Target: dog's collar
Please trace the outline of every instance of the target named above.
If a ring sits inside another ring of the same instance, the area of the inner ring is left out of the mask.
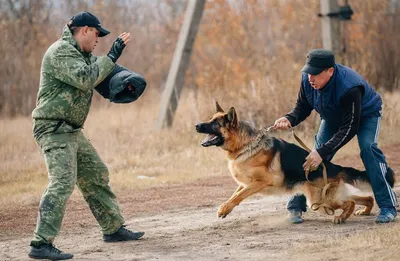
[[[257,131],[259,132],[255,139],[243,148],[236,153],[237,156],[236,156],[235,160],[243,161],[253,156],[263,149],[268,149],[272,147],[271,141],[268,134],[269,129],[267,128],[262,128]]]

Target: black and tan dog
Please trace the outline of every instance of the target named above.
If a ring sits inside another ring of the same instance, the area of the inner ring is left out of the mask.
[[[218,216],[224,218],[244,199],[256,193],[274,195],[282,193],[295,193],[300,192],[305,194],[308,200],[308,206],[321,201],[321,189],[314,184],[319,184],[321,188],[324,184],[322,176],[322,166],[310,173],[309,178],[312,183],[307,181],[302,167],[308,154],[307,151],[296,145],[270,136],[268,132],[262,129],[258,130],[247,123],[239,120],[233,106],[226,114],[216,102],[216,112],[210,120],[196,125],[197,132],[207,134],[206,138],[201,142],[204,147],[216,145],[227,152],[228,166],[234,179],[239,186],[230,198],[219,207]],[[362,195],[362,191],[372,191],[366,172],[346,167],[342,167],[329,162],[324,162],[327,172],[329,182],[336,182],[337,186],[331,189],[326,195],[326,201],[333,210],[341,209],[344,211],[339,216],[335,216],[333,222],[337,224],[342,223],[353,213],[356,204],[365,206],[365,208],[356,212],[357,215],[369,215],[374,203],[373,197]],[[393,188],[395,175],[390,168],[387,174],[388,181]]]

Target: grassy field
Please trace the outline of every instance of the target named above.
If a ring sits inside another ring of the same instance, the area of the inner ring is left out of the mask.
[[[194,125],[202,120],[207,120],[213,113],[213,99],[206,94],[199,95],[191,91],[184,92],[176,114],[174,125],[171,129],[159,130],[155,129],[159,108],[159,95],[150,91],[135,103],[126,105],[110,104],[99,101],[90,113],[83,132],[91,140],[110,170],[112,188],[120,192],[140,189],[167,184],[183,183],[207,177],[228,174],[223,151],[215,148],[202,148],[199,143],[204,137],[195,132]],[[47,175],[41,152],[32,137],[30,116],[10,119],[0,119],[0,207],[4,209],[9,204],[36,204],[47,184]],[[275,103],[278,96],[288,94],[278,90],[273,96],[268,96],[264,99],[256,98],[251,102],[251,106],[240,99],[236,101],[219,98],[220,105],[226,109],[231,106],[235,106],[241,119],[257,117],[257,109],[262,108],[279,113],[269,114],[264,123],[258,119],[258,127],[270,125],[274,119],[287,112],[279,108],[288,108],[287,102]],[[380,145],[384,145],[399,141],[398,135],[400,106],[398,102],[400,93],[382,94],[384,101],[384,117],[381,128]],[[304,124],[305,128],[299,128],[298,133],[311,147],[316,124],[310,121],[318,119],[314,116]],[[335,160],[348,155],[358,154],[357,141],[352,141],[341,150]],[[277,132],[273,134],[278,136],[295,143],[289,132]],[[260,84],[252,87],[254,97],[258,97],[264,93]],[[298,90],[294,89],[290,91],[295,98]]]
[[[290,94],[278,91],[265,99],[258,98],[247,100],[240,99],[236,102],[221,95],[200,94],[190,90],[183,93],[172,128],[161,130],[155,128],[159,110],[159,95],[149,92],[136,103],[125,105],[109,104],[104,101],[97,102],[90,113],[83,132],[91,140],[110,171],[110,182],[119,199],[127,198],[136,192],[158,186],[167,188],[201,179],[229,175],[224,152],[217,148],[204,148],[199,144],[204,137],[195,131],[194,125],[202,120],[207,120],[214,111],[213,98],[217,98],[223,108],[233,106],[237,109],[239,118],[252,119],[257,127],[270,126],[275,119],[285,113],[289,103],[293,104],[293,100],[283,101],[277,97],[295,96],[297,90],[293,89]],[[0,217],[4,217],[7,235],[27,235],[33,230],[36,209],[42,194],[47,184],[47,173],[39,147],[35,144],[31,131],[31,117],[26,117],[0,120]],[[352,221],[346,226],[330,226],[317,221],[305,222],[303,226],[294,228],[283,224],[278,233],[269,235],[274,243],[271,247],[281,247],[278,239],[287,233],[290,238],[294,237],[301,238],[297,240],[284,240],[290,247],[282,253],[293,253],[293,260],[397,260],[398,246],[392,242],[398,242],[400,227],[398,222],[381,226],[373,225],[373,217],[369,217],[370,221]],[[399,100],[400,93],[383,93],[384,105],[384,114],[379,142],[381,146],[399,144],[400,110]],[[317,116],[313,115],[297,129],[297,134],[311,147],[318,122]],[[85,226],[89,228],[94,225],[88,209],[84,207],[85,211],[76,211],[77,217],[70,213],[66,227]],[[359,166],[361,161],[347,160],[343,157],[358,155],[359,151],[355,138],[339,152],[334,161],[345,162]],[[130,211],[128,216],[133,217],[132,209],[139,207],[141,203],[124,199],[124,209]],[[76,188],[70,202],[82,206],[84,200]],[[276,229],[274,224],[269,224],[271,212],[266,220],[262,214],[258,222],[268,222],[258,227]],[[255,229],[245,222],[233,222],[241,225],[240,230],[245,234]],[[274,132],[273,134],[295,143],[290,132]],[[283,222],[286,211],[283,207],[275,214],[279,224]],[[266,91],[256,85],[253,95],[258,96]],[[176,247],[183,247],[188,239],[184,243],[180,241],[175,242]],[[327,225],[322,234],[315,228]],[[206,230],[200,230],[198,237],[202,239]],[[190,200],[183,198],[181,204],[188,205]],[[230,228],[228,223],[227,231],[237,231],[237,227]],[[23,219],[24,229],[20,228],[19,219]],[[25,214],[14,212],[23,210],[30,211]],[[147,253],[144,243],[141,252]],[[189,217],[187,227],[193,222]],[[149,240],[160,240],[164,244],[164,240],[155,238]],[[193,206],[200,203],[198,198]],[[396,171],[399,165],[396,161]],[[224,235],[233,238],[237,236]]]

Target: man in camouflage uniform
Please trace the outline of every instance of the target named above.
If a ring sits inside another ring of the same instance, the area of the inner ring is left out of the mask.
[[[48,172],[49,184],[41,199],[37,224],[31,244],[31,251],[29,257],[39,259],[61,260],[73,258],[72,254],[64,253],[54,247],[53,242],[61,226],[66,204],[76,184],[82,193],[92,212],[101,227],[104,241],[109,242],[136,240],[143,236],[144,232],[133,232],[128,230],[123,226],[124,222],[115,196],[109,186],[109,175],[107,167],[102,161],[94,148],[81,131],[89,111],[94,88],[110,74],[130,37],[130,33],[122,33],[114,43],[107,55],[96,57],[91,54],[98,42],[98,38],[110,33],[100,25],[99,20],[93,15],[87,12],[81,12],[72,17],[69,23],[64,27],[62,37],[49,47],[43,58],[41,69],[40,86],[37,101],[37,105],[32,114],[34,138],[40,147],[44,156]]]

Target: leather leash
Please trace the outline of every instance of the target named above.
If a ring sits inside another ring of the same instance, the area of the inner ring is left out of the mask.
[[[321,189],[321,201],[316,203],[311,204],[311,209],[315,211],[322,207],[324,208],[325,212],[329,215],[334,215],[335,210],[332,208],[331,204],[327,203],[328,201],[327,197],[328,191],[328,190],[332,188],[336,188],[339,184],[336,182],[328,182],[327,172],[325,164],[322,161],[321,164],[323,168],[323,174],[324,186],[321,186],[309,180],[308,176],[310,171],[314,171],[318,168],[311,169],[311,163],[308,158],[306,162],[307,163],[308,163],[306,168],[305,171],[305,177],[307,181],[308,182],[312,185],[320,189]],[[310,153],[311,149],[296,135],[293,128],[291,130],[293,135],[296,140],[306,151]],[[266,129],[267,133],[274,126],[271,126]]]

